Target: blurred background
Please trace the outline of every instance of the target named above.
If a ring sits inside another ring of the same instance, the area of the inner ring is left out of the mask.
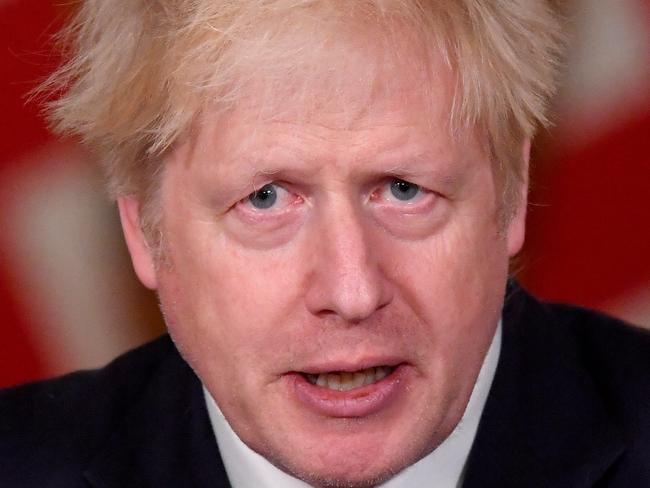
[[[163,332],[155,297],[136,282],[121,235],[116,211],[103,192],[101,178],[91,157],[71,141],[58,141],[48,134],[35,103],[27,103],[26,94],[60,62],[49,41],[73,7],[60,0],[0,0],[0,387],[86,368],[101,366],[115,356]],[[576,303],[601,310],[650,328],[650,3],[646,0],[567,0],[573,40],[563,89],[554,102],[555,128],[539,136],[534,148],[531,202],[526,248],[518,264],[518,277],[525,286],[544,299]]]

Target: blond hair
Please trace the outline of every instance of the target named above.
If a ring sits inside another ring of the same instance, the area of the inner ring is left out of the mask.
[[[504,182],[501,189],[506,206],[516,198],[524,170],[521,145],[539,126],[547,123],[547,103],[554,91],[561,45],[560,22],[549,0],[120,0],[84,0],[64,35],[69,51],[68,61],[43,86],[60,94],[48,104],[49,118],[56,132],[76,135],[97,153],[108,176],[110,195],[136,194],[145,205],[145,223],[154,228],[153,207],[146,209],[156,190],[162,155],[185,133],[206,105],[226,107],[237,103],[241,85],[261,72],[285,76],[300,59],[318,54],[304,48],[305,36],[321,39],[322,46],[335,40],[340,29],[362,24],[374,28],[375,35],[390,32],[396,18],[444,56],[458,81],[450,120],[455,124],[478,125],[486,132],[491,157]],[[286,32],[300,29],[307,34],[287,42]]]

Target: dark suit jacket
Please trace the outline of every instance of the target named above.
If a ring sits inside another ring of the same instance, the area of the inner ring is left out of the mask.
[[[466,469],[464,487],[539,487],[550,488],[613,487],[627,488],[650,487],[650,335],[607,317],[573,307],[541,304],[514,285],[506,299],[501,357]],[[77,373],[62,378],[7,390],[0,394],[0,487],[77,487],[115,488],[136,487],[229,487],[207,414],[199,380],[179,355],[167,336],[121,357],[101,370]]]

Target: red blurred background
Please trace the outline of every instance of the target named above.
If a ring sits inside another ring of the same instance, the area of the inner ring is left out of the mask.
[[[26,96],[60,61],[51,48],[51,36],[60,26],[71,7],[51,0],[0,0],[0,241],[0,387],[103,364],[116,355],[160,333],[163,329],[154,297],[136,282],[121,238],[115,209],[102,192],[100,177],[91,157],[71,142],[57,141],[47,133],[36,103],[27,103]],[[644,0],[575,0],[568,2],[574,39],[563,89],[555,101],[556,127],[538,137],[534,149],[531,201],[527,242],[517,275],[524,285],[545,299],[571,302],[599,309],[650,328],[650,4]]]

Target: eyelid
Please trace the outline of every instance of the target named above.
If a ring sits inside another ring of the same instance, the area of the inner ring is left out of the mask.
[[[380,181],[379,185],[370,193],[370,201],[376,201],[380,200],[387,202],[395,203],[399,206],[412,206],[416,205],[424,198],[428,195],[435,195],[435,192],[407,178],[396,175],[390,175],[390,176]],[[412,200],[400,200],[392,195],[390,187],[397,180],[416,186],[418,189],[418,193]],[[380,196],[377,195],[378,192],[382,192]]]
[[[280,213],[288,208],[293,204],[303,199],[300,194],[292,190],[289,185],[281,181],[267,181],[258,185],[249,193],[235,204],[234,207],[246,207],[246,212],[260,214],[267,214]],[[276,189],[278,196],[276,204],[266,209],[257,208],[252,205],[250,198],[265,187],[271,185]],[[294,198],[290,198],[292,194]]]

